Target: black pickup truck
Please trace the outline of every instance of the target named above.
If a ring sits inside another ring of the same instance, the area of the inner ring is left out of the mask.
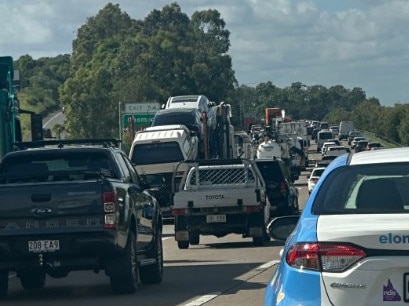
[[[162,218],[157,200],[149,193],[125,153],[117,147],[118,143],[113,140],[50,140],[41,142],[44,147],[21,150],[9,153],[0,161],[0,298],[6,298],[8,290],[8,274],[14,270],[24,289],[39,289],[45,286],[46,275],[55,278],[61,278],[76,270],[104,271],[109,278],[113,292],[120,294],[135,292],[139,282],[145,284],[161,282],[163,274],[162,230]]]

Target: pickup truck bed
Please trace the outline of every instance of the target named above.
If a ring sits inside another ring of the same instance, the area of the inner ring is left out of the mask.
[[[178,190],[175,190],[173,212],[175,219],[175,238],[178,243],[178,247],[182,249],[188,248],[189,244],[194,245],[199,243],[200,235],[213,235],[220,237],[233,233],[240,234],[244,237],[252,237],[254,245],[262,245],[267,239],[265,227],[268,222],[270,209],[268,199],[266,198],[264,182],[257,168],[248,160],[241,159],[219,160],[192,162],[182,166],[188,170],[183,177]]]

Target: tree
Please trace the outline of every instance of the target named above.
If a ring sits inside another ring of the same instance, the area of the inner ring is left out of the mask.
[[[115,70],[113,69],[117,54],[123,40],[134,28],[134,24],[126,13],[121,12],[119,5],[113,5],[109,3],[100,11],[96,17],[89,18],[86,24],[79,29],[77,38],[73,44],[73,53],[70,76],[61,89],[61,100],[67,107],[67,121],[66,126],[71,136],[75,138],[114,137],[117,133],[117,126],[118,100],[113,90],[115,81]]]

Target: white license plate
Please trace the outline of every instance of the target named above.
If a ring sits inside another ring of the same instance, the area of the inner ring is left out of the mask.
[[[35,241],[28,241],[28,248],[29,252],[53,252],[59,250],[60,250],[60,245],[59,240],[37,240]]]
[[[226,221],[226,215],[207,215],[206,218],[207,223],[225,223]]]

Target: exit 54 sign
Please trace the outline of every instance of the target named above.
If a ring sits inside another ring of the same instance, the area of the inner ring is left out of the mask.
[[[134,126],[150,126],[151,124],[151,122],[155,114],[123,114],[122,116],[123,120],[122,121],[123,127],[124,129],[130,126],[131,124],[132,119],[130,118],[133,118],[134,124]]]
[[[124,129],[131,125],[132,120],[135,127],[146,126],[150,126],[152,120],[157,111],[160,109],[160,103],[156,102],[143,102],[139,103],[125,103],[125,111],[122,115],[122,125]]]

